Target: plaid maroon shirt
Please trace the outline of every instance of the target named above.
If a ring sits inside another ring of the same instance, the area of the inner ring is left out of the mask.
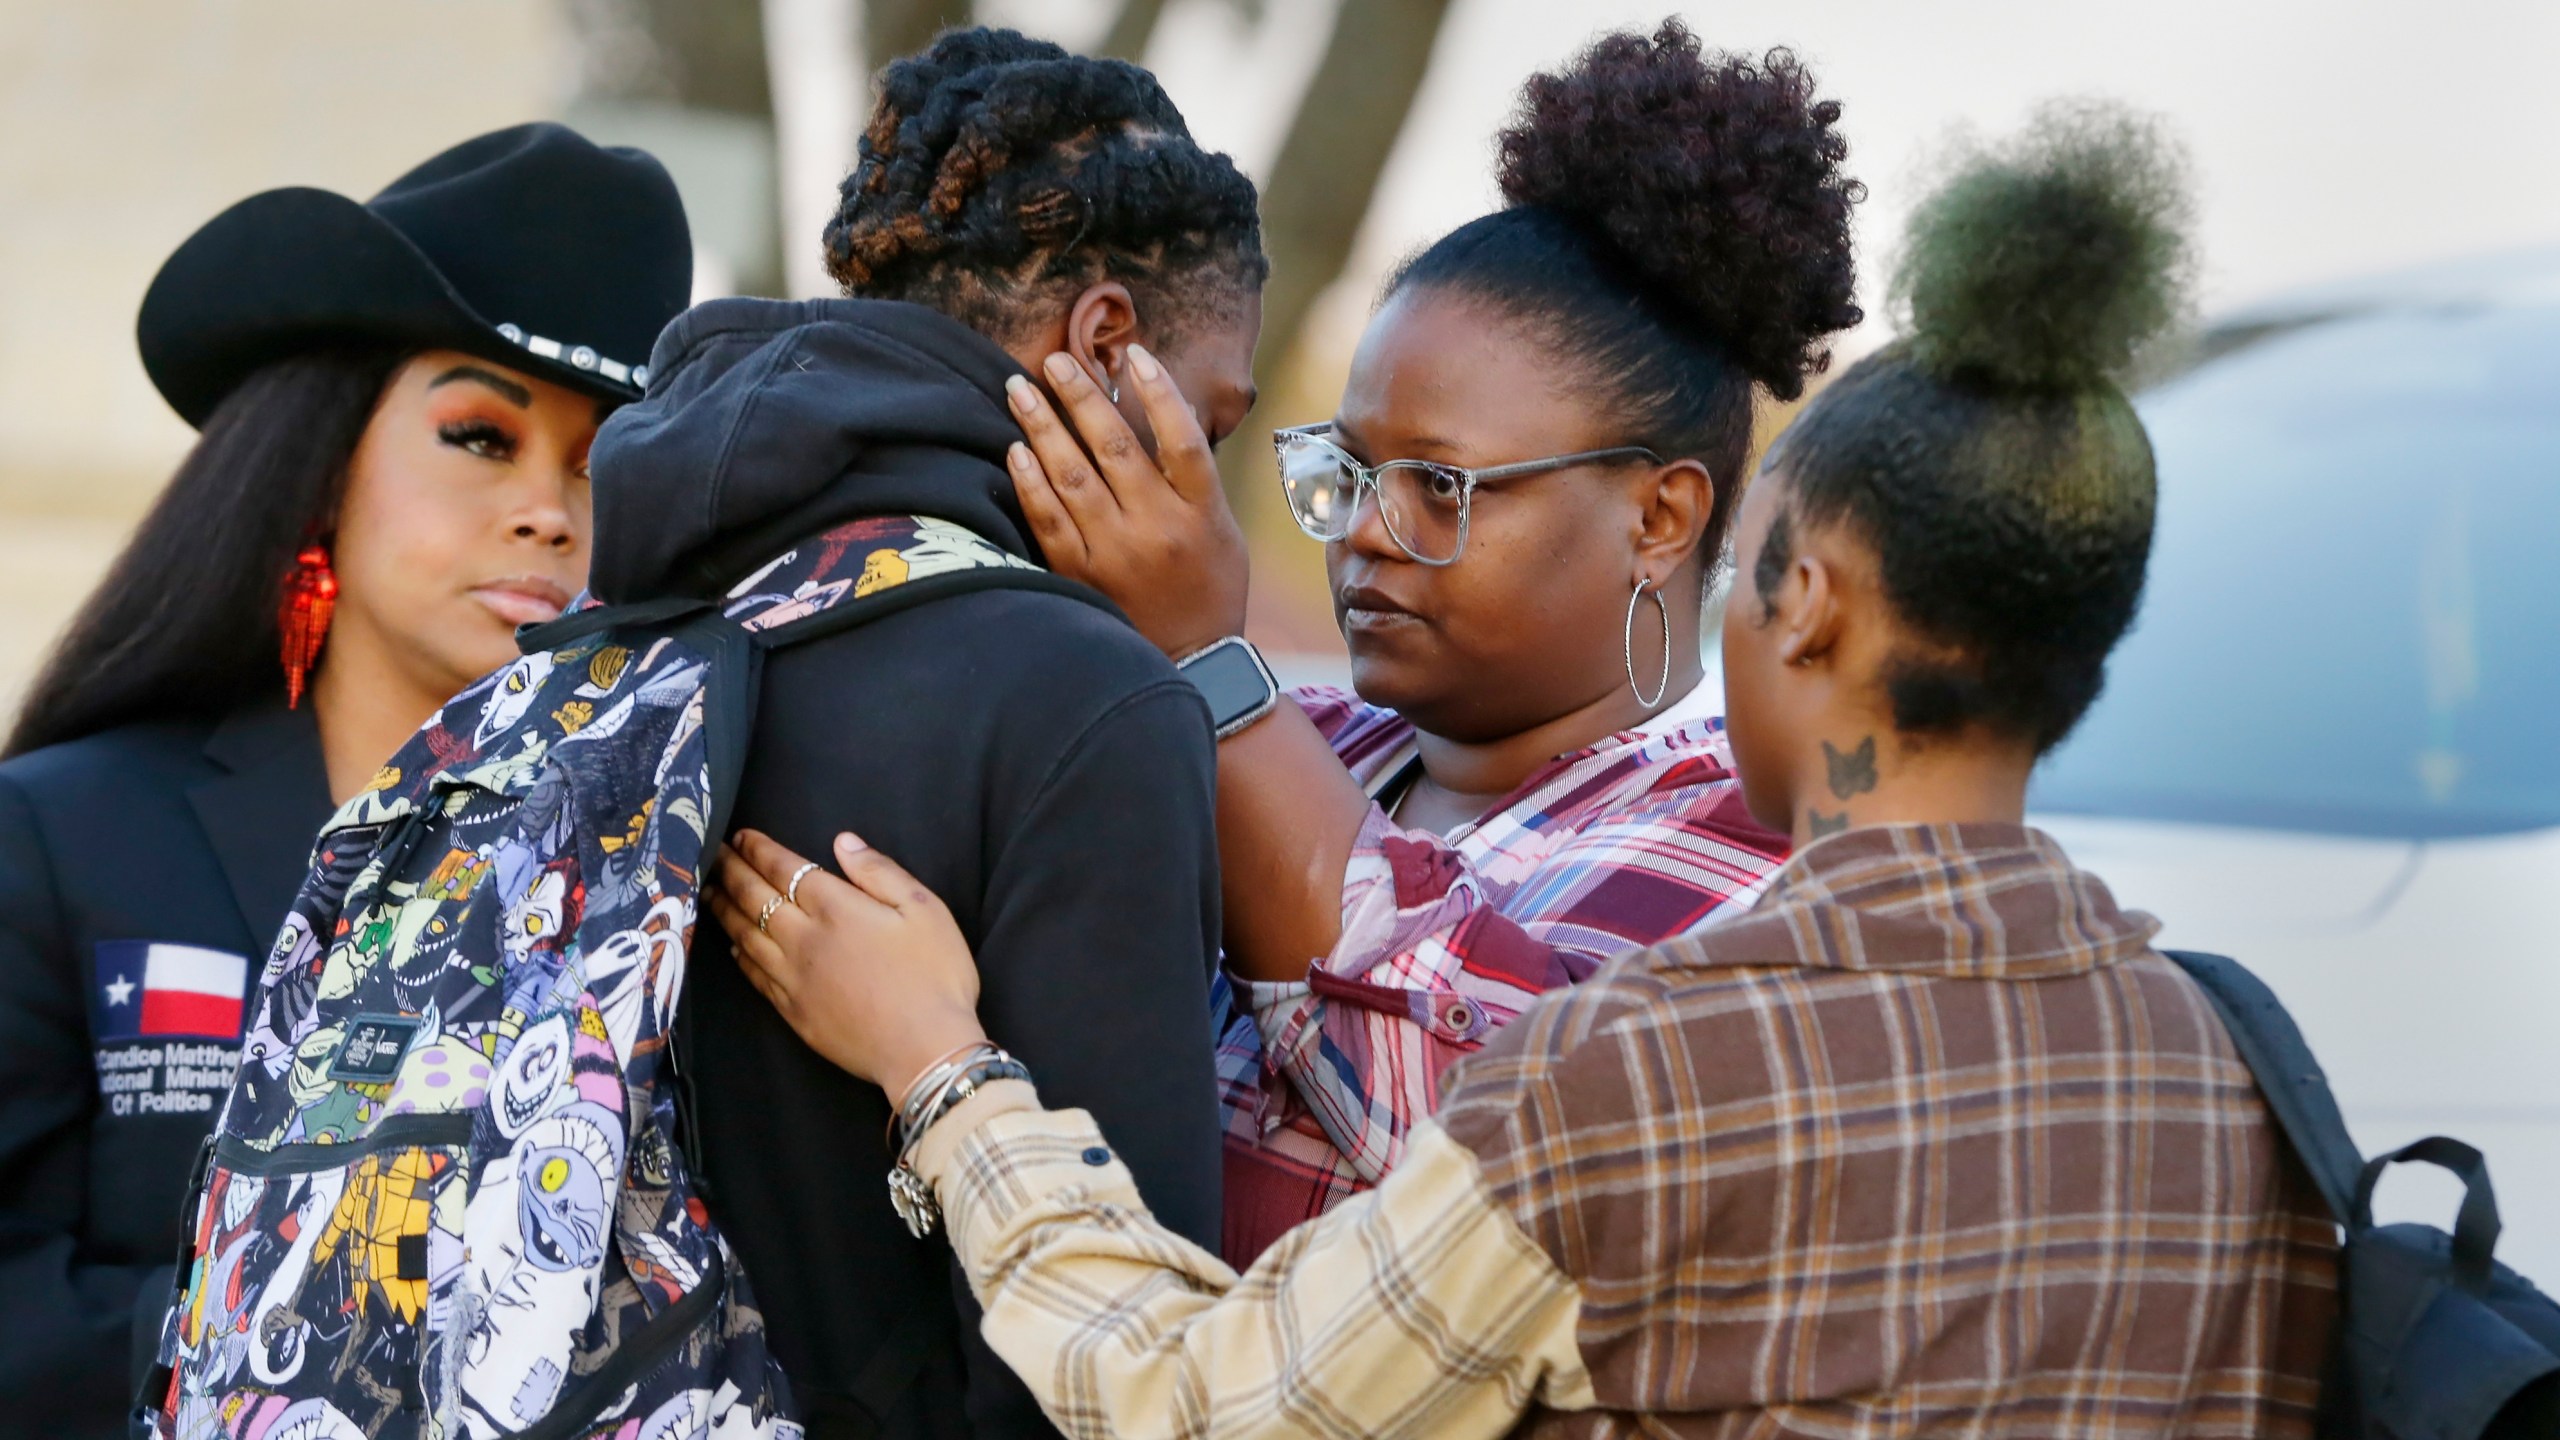
[[[1001,1081],[926,1135],[915,1162],[940,1195],[993,1345],[1070,1435],[1178,1440],[1267,1435],[1373,1440],[1529,1435],[2173,1440],[2307,1440],[2335,1309],[2335,1230],[2200,988],[2149,944],[2157,922],[2123,909],[2048,838],[2015,823],[1856,828],[1805,847],[1746,916],[1613,961],[1582,985],[1545,997],[1452,1071],[1441,1112],[1417,1126],[1391,1176],[1272,1246],[1242,1276],[1155,1222],[1088,1115],[1041,1110],[1029,1085]]]
[[[1447,836],[1401,829],[1374,803],[1346,866],[1340,943],[1298,983],[1230,982],[1234,1017],[1220,1038],[1219,1070],[1227,1138],[1226,1255],[1240,1265],[1288,1229],[1376,1182],[1397,1162],[1413,1126],[1434,1109],[1441,1072],[1546,991],[1587,978],[1609,957],[1692,930],[1738,898],[1746,904],[1787,853],[1785,840],[1754,823],[1744,806],[1712,688],[1703,686],[1643,726],[1558,758],[1531,776],[1497,810]],[[1406,769],[1416,753],[1416,730],[1400,716],[1337,690],[1305,689],[1293,695],[1355,778],[1374,795]]]
[[[2159,922],[2127,910],[2044,834],[2015,823],[1860,827],[1805,847],[1746,917],[1613,964],[1594,984],[1541,1008],[1455,1074],[1438,1123],[1477,1159],[1494,1201],[1578,1285],[1578,1344],[1602,1410],[1645,1411],[1662,1434],[2305,1436],[2334,1308],[2335,1230],[2201,988],[2150,946]],[[1618,1429],[1591,1416],[1557,1416],[1557,1434]]]

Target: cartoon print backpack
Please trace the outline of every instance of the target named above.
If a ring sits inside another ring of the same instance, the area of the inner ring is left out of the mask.
[[[1107,603],[941,520],[903,517],[854,521],[780,556],[719,600],[580,609],[523,636],[524,657],[449,702],[319,834],[309,876],[258,978],[240,1069],[198,1169],[179,1286],[143,1405],[158,1433],[190,1440],[348,1440],[379,1436],[651,1439],[799,1435],[742,1268],[695,1193],[674,1039],[704,862],[739,778],[765,651],[963,590],[1033,587]]]

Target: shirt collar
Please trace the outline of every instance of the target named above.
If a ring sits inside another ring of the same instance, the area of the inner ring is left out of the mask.
[[[1792,856],[1741,924],[1700,936],[1708,964],[1793,964],[1831,968],[1928,973],[1952,977],[2025,979],[2087,972],[2147,952],[2160,923],[2144,912],[2122,910],[2101,880],[2074,867],[2056,840],[2020,823],[1866,825],[1814,842]]]

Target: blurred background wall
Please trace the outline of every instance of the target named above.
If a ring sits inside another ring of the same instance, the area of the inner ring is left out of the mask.
[[[699,293],[815,293],[815,235],[867,104],[856,78],[950,23],[989,19],[1155,65],[1204,138],[1231,151],[1265,185],[1276,263],[1261,426],[1325,415],[1379,276],[1399,255],[1492,203],[1487,144],[1527,72],[1560,62],[1596,30],[1683,13],[1710,44],[1743,49],[1793,44],[1846,106],[1856,168],[1874,191],[1862,223],[1871,286],[1932,148],[1958,123],[1998,131],[2046,94],[2098,91],[2168,114],[2195,150],[2201,180],[2209,298],[2226,299],[2388,265],[2560,238],[2560,8],[2541,0],[2156,0],[2141,6],[2057,5],[2026,0],[1765,0],[1671,6],[1660,0],[443,0],[0,0],[0,710],[12,706],[28,671],[190,438],[144,379],[131,342],[132,314],[156,265],[195,225],[253,190],[298,182],[366,195],[424,156],[470,134],[530,117],[564,117],[602,140],[651,147],[675,170],[697,229]],[[1334,647],[1316,553],[1279,516],[1259,431],[1233,441],[1230,472],[1262,557],[1254,628],[1274,648],[1320,654]],[[1844,345],[1853,354],[1890,333],[1878,317]]]
[[[325,0],[0,0],[0,711],[10,710],[29,671],[193,436],[151,389],[133,349],[133,319],[145,286],[164,257],[203,220],[253,191],[300,182],[365,195],[449,141],[561,107],[562,23],[551,7],[518,0],[440,0],[435,4],[342,5]]]

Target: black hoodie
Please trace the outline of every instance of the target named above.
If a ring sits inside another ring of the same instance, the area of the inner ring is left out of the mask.
[[[1029,1065],[1047,1103],[1093,1111],[1159,1215],[1204,1247],[1218,1244],[1219,1155],[1206,994],[1218,928],[1212,797],[1214,743],[1205,704],[1152,647],[1104,611],[1049,593],[989,591],[950,598],[776,653],[770,660],[735,818],[816,859],[849,828],[913,871],[948,903],[979,957],[988,1031]],[[1017,432],[1002,397],[1015,363],[999,346],[934,310],[890,302],[724,300],[690,310],[657,343],[651,395],[610,418],[594,445],[596,537],[591,586],[611,602],[717,593],[796,541],[857,516],[923,514],[963,524],[1012,553],[1038,560],[1000,461]],[[1028,1394],[977,1337],[975,1312],[943,1240],[912,1240],[888,1205],[884,1097],[809,1051],[744,981],[715,927],[703,926],[682,1017],[711,1207],[742,1256],[814,1440],[865,1433],[866,1366],[912,1372],[881,1426],[891,1436],[1051,1434]]]

